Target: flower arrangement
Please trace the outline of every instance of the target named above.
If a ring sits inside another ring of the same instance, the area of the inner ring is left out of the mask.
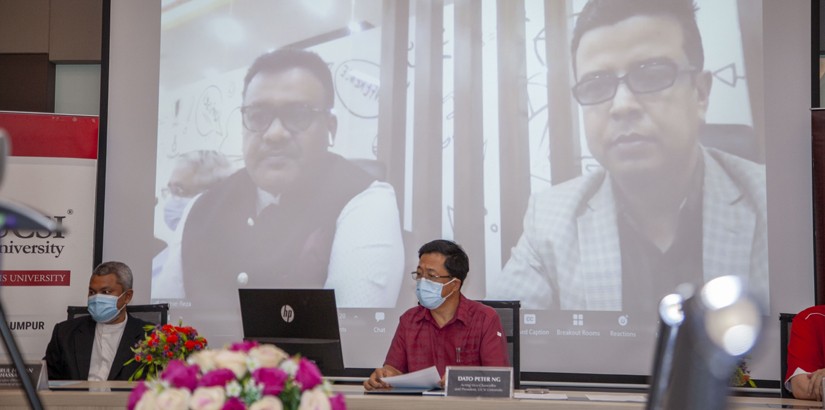
[[[128,410],[164,409],[283,410],[346,410],[346,405],[342,394],[331,395],[329,382],[324,381],[318,368],[309,360],[298,355],[290,357],[282,350],[272,345],[244,342],[234,344],[227,348],[218,350],[202,350],[191,355],[186,362],[177,360],[170,362],[157,379],[142,382],[135,386],[128,400]]]
[[[731,378],[730,383],[732,386],[739,387],[757,387],[754,381],[750,377],[750,372],[747,363],[746,359],[742,358],[739,362],[734,373]]]
[[[180,323],[178,327],[168,324],[162,326],[148,325],[143,328],[147,333],[143,340],[133,347],[134,357],[125,363],[127,365],[133,362],[141,363],[135,372],[130,376],[129,381],[145,378],[155,378],[172,360],[184,360],[194,352],[202,350],[207,347],[207,340],[198,334],[194,328],[185,326]]]

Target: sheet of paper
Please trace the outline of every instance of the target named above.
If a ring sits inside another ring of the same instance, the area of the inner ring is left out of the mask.
[[[536,393],[518,392],[514,392],[514,398],[519,399],[526,399],[549,400],[565,400],[568,398],[566,394],[554,393]]]
[[[646,402],[645,396],[639,395],[601,395],[589,394],[585,396],[592,401],[600,401],[623,402]]]
[[[381,378],[384,381],[394,387],[407,388],[424,388],[428,389],[438,387],[441,379],[435,366],[431,366],[431,367],[414,372],[401,375]]]

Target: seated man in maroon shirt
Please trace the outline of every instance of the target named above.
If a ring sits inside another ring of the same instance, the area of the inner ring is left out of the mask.
[[[363,386],[368,390],[392,387],[388,383],[382,382],[382,378],[420,370],[435,365],[442,378],[442,385],[446,366],[509,366],[505,338],[499,317],[493,308],[463,297],[460,290],[469,270],[468,257],[462,248],[454,242],[446,240],[436,240],[423,245],[419,250],[419,264],[412,276],[417,283],[416,290],[419,305],[408,310],[401,317],[383,367],[376,369]]]

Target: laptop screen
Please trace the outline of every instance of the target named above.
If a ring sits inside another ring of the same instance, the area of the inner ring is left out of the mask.
[[[299,354],[314,361],[325,375],[339,373],[343,366],[337,311],[333,289],[239,289],[239,293],[244,339],[274,344],[292,355]]]

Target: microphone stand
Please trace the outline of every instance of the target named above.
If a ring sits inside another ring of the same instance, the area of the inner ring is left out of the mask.
[[[16,229],[33,230],[54,232],[58,230],[54,221],[23,205],[0,200],[0,229]],[[8,325],[7,319],[3,308],[2,299],[0,299],[0,336],[9,355],[13,362],[31,409],[36,410],[43,410],[42,402],[31,379],[27,374],[24,361]],[[47,368],[40,371],[48,371]]]

